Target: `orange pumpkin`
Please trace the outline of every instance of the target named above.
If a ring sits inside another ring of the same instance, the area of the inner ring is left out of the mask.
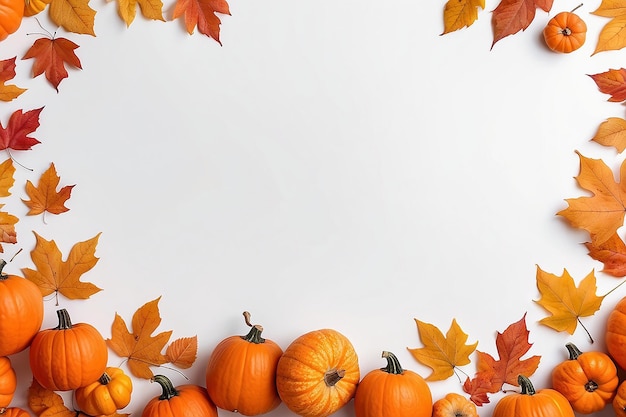
[[[626,370],[626,349],[623,348],[626,346],[626,297],[622,297],[617,303],[608,315],[607,319],[605,335],[605,342],[607,351],[620,368]]]
[[[29,16],[27,17],[33,16],[41,12],[50,4],[52,0],[25,0],[24,11],[24,16]]]
[[[263,326],[257,325],[251,325],[249,312],[244,312],[245,323],[251,328],[246,336],[230,336],[220,342],[211,353],[206,370],[206,385],[209,395],[217,407],[247,416],[254,416],[266,413],[276,408],[281,402],[276,387],[276,370],[278,362],[283,352],[279,345],[272,341],[262,337]],[[248,394],[254,391],[254,395]]]
[[[10,408],[5,408],[0,411],[0,417],[31,417],[29,412],[24,409],[17,407],[8,407]]]
[[[0,409],[8,407],[12,400],[17,387],[17,376],[10,359],[7,357],[0,357]]]
[[[626,417],[626,381],[622,381],[619,385],[615,395],[612,401],[612,407],[614,411],[616,417]]]
[[[432,395],[429,387],[424,379],[418,374],[410,370],[403,369],[397,357],[391,352],[383,351],[382,355],[387,361],[387,367],[373,370],[364,376],[357,387],[354,399],[355,417],[431,417],[433,409]]]
[[[575,412],[589,414],[603,410],[607,405],[611,403],[619,382],[617,368],[611,358],[603,352],[595,351],[582,352],[572,343],[566,343],[569,354],[569,359],[560,363],[552,370],[552,386],[567,398]]]
[[[11,34],[17,31],[21,24],[24,11],[24,0],[0,0],[0,41],[5,39]]]
[[[6,264],[5,260],[0,260],[0,316],[3,320],[0,320],[0,356],[8,356],[25,350],[29,345],[37,332],[41,329],[44,311],[42,294],[39,288],[33,282],[18,276],[5,274],[1,271]],[[2,34],[0,29],[0,39]]]
[[[526,376],[520,375],[518,381],[521,388],[521,392],[506,395],[500,398],[493,410],[492,417],[510,417],[514,416],[537,417],[575,417],[575,414],[568,400],[560,393],[553,389],[547,388],[539,390],[535,390],[531,382]]]
[[[114,414],[118,410],[122,409],[130,403],[133,386],[131,378],[120,368],[114,367],[107,367],[105,371],[97,381],[75,390],[75,396],[76,402],[80,410],[91,416],[108,415]]]
[[[145,407],[142,413],[142,417],[217,417],[218,415],[216,407],[210,398],[206,389],[198,385],[190,384],[182,385],[178,387],[174,387],[171,381],[165,375],[155,375],[152,380],[158,383],[162,389],[162,394],[151,399]]]
[[[47,389],[55,391],[62,391],[73,390],[89,384],[99,379],[106,369],[108,358],[108,351],[105,340],[96,328],[87,323],[72,324],[69,314],[66,309],[61,309],[57,311],[59,322],[57,327],[40,331],[34,338],[30,347],[29,356],[30,366],[34,377],[41,386]]]
[[[434,402],[432,417],[479,417],[475,403],[460,394],[454,393],[448,393],[443,397]]]
[[[326,417],[340,409],[353,398],[360,378],[360,372],[357,355],[352,344],[346,336],[333,329],[319,329],[302,335],[295,339],[285,350],[278,363],[276,381],[278,392],[284,404],[293,412],[302,417]]]
[[[553,51],[564,53],[570,53],[582,47],[586,40],[587,24],[574,12],[579,6],[570,12],[561,12],[551,18],[543,30],[543,34],[546,45]]]

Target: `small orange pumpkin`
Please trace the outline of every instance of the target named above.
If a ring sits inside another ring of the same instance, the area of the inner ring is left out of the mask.
[[[626,369],[626,349],[623,348],[626,346],[626,297],[622,297],[617,303],[608,315],[606,324],[605,339],[606,348],[608,353],[621,369]]]
[[[431,417],[433,409],[432,395],[429,387],[425,380],[418,374],[410,370],[406,370],[402,368],[398,359],[393,353],[384,350],[381,356],[387,360],[386,368],[374,369],[365,375],[357,387],[354,399],[355,417]]]
[[[622,381],[619,385],[615,395],[612,402],[612,407],[615,413],[615,417],[626,417],[626,381]]]
[[[0,411],[0,417],[31,417],[29,412],[19,407],[7,407],[9,408],[5,408]]]
[[[570,12],[560,12],[549,20],[543,31],[543,34],[546,45],[553,51],[563,53],[570,53],[582,47],[586,40],[587,24],[574,12],[579,6]]]
[[[30,17],[35,15],[43,11],[50,4],[52,0],[25,0],[24,11],[24,16]]]
[[[463,396],[459,394],[451,392],[434,402],[432,417],[479,417],[475,403]]]
[[[105,371],[97,381],[75,390],[75,396],[76,402],[80,410],[87,414],[92,416],[107,415],[112,415],[118,410],[122,409],[130,403],[133,386],[131,378],[120,368],[116,367],[107,367]]]
[[[500,398],[493,410],[492,417],[509,417],[516,416],[539,417],[575,417],[575,414],[568,400],[560,393],[553,389],[547,388],[536,391],[531,382],[526,376],[520,375],[518,381],[521,388],[521,392],[506,395]]]
[[[619,382],[617,368],[611,358],[603,352],[597,351],[582,352],[572,343],[566,343],[569,354],[569,359],[560,363],[552,370],[552,386],[567,398],[575,412],[583,414],[589,414],[603,410],[612,401]]]
[[[0,409],[9,407],[17,387],[17,376],[10,359],[7,357],[0,357]]]
[[[309,332],[298,337],[286,348],[278,363],[276,381],[278,392],[284,404],[293,412],[302,417],[325,417],[337,411],[349,402],[354,396],[360,377],[358,358],[353,346],[347,337],[334,329],[322,329]]]
[[[245,323],[251,328],[246,336],[230,336],[220,342],[211,353],[206,370],[206,385],[209,395],[217,407],[246,416],[254,416],[266,413],[276,408],[281,402],[276,386],[276,370],[278,362],[283,352],[279,345],[272,341],[261,336],[264,327],[257,325],[252,325],[250,321],[250,312],[244,312]],[[254,395],[248,394],[254,391]]]
[[[72,324],[69,314],[66,309],[61,309],[57,311],[59,322],[58,327],[42,330],[37,333],[31,344],[29,354],[30,366],[34,377],[41,386],[53,391],[62,391],[73,390],[91,383],[99,379],[106,369],[108,358],[108,351],[105,340],[96,328],[87,323]]]
[[[218,417],[217,409],[210,398],[206,389],[198,385],[192,384],[188,384],[174,387],[171,381],[165,375],[155,375],[152,380],[158,383],[162,389],[162,394],[149,400],[142,413],[142,417]]]
[[[4,40],[11,34],[17,31],[21,24],[24,12],[24,0],[0,0],[0,41]]]

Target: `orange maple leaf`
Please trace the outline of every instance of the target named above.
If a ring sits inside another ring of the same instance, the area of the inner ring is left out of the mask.
[[[165,331],[152,335],[161,323],[161,319],[158,304],[160,297],[139,307],[133,315],[130,330],[121,316],[116,313],[112,327],[112,336],[106,340],[108,347],[119,356],[128,359],[128,365],[130,372],[138,378],[151,379],[154,375],[150,367],[163,365],[169,361],[168,357],[162,353],[171,336],[172,331]]]
[[[619,69],[610,69],[604,72],[589,75],[596,84],[601,93],[610,95],[608,102],[621,102],[626,100],[626,69],[621,68]]]
[[[31,252],[31,257],[37,269],[22,268],[24,277],[35,283],[40,289],[44,297],[55,292],[57,299],[59,293],[70,299],[85,299],[102,290],[92,283],[80,281],[81,277],[95,266],[99,258],[94,256],[100,233],[94,237],[85,241],[77,243],[72,247],[66,261],[62,261],[62,255],[54,239],[49,242],[34,232],[36,239],[35,247]]]
[[[44,74],[49,83],[58,91],[58,87],[61,81],[69,76],[65,65],[79,69],[82,69],[80,60],[73,51],[80,46],[65,38],[50,38],[44,37],[36,40],[26,53],[22,59],[35,59],[32,70],[33,76],[34,77]]]
[[[588,254],[594,259],[603,263],[604,265],[602,272],[615,277],[622,277],[626,276],[626,245],[623,239],[622,240],[617,233],[608,238],[608,240],[601,244],[597,244],[594,242],[586,242],[585,245],[589,251]]]
[[[497,7],[493,11],[492,18],[493,32],[494,30],[492,48],[500,40],[508,36],[527,29],[534,19],[536,13],[536,9],[540,8],[546,12],[550,12],[554,0],[501,0]]]
[[[199,32],[214,39],[221,45],[220,36],[220,26],[221,22],[216,13],[230,15],[229,5],[226,0],[177,0],[174,9],[172,19],[175,20],[184,15],[185,28],[189,34],[193,34],[195,28],[197,27]]]
[[[594,195],[567,199],[568,207],[556,213],[565,218],[574,227],[588,231],[594,241],[599,245],[605,242],[623,225],[626,208],[626,160],[622,165],[620,171],[620,182],[616,182],[612,171],[602,160],[587,158],[577,152],[580,159],[580,167],[579,174],[576,178],[579,185]]]
[[[17,234],[15,228],[15,224],[20,220],[15,216],[8,213],[9,212],[0,211],[0,243],[9,243],[13,244],[17,243]],[[0,253],[4,253],[4,248],[0,245]],[[4,207],[4,204],[0,204],[0,208]]]
[[[27,90],[17,86],[13,84],[6,84],[6,82],[14,78],[16,74],[15,69],[15,65],[16,57],[12,57],[14,58],[4,60],[0,60],[0,100],[6,102],[11,101],[20,96],[20,95]]]
[[[64,400],[59,394],[43,387],[33,378],[31,384],[28,389],[27,396],[27,400],[28,406],[35,415],[39,416],[48,409],[59,406],[64,406]]]
[[[60,180],[53,162],[49,167],[41,176],[36,187],[30,180],[27,180],[26,187],[26,191],[31,200],[22,199],[29,209],[26,215],[36,215],[48,212],[54,214],[61,214],[69,210],[65,205],[66,201],[70,198],[74,185],[69,185],[62,187],[58,192],[57,189]]]
[[[618,117],[611,117],[600,124],[595,134],[591,140],[601,145],[609,147],[610,146],[614,147],[617,151],[619,153],[623,152],[626,148],[626,120]]]
[[[166,356],[169,362],[178,367],[184,369],[191,367],[197,358],[198,345],[196,336],[192,337],[185,337],[174,340],[166,349]]]
[[[454,318],[450,327],[445,336],[436,326],[415,319],[417,326],[420,339],[425,346],[421,348],[409,348],[408,350],[416,360],[432,369],[432,372],[426,379],[430,381],[437,381],[446,379],[454,374],[454,370],[459,366],[467,365],[470,361],[469,357],[475,350],[478,342],[470,345],[466,345],[468,335],[464,333]]]

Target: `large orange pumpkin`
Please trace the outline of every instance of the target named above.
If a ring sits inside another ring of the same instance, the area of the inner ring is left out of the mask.
[[[0,317],[3,317],[0,321],[0,356],[8,356],[22,351],[28,347],[37,332],[41,329],[44,311],[42,293],[35,283],[21,277],[3,273],[2,269],[6,264],[5,260],[0,260]]]
[[[133,386],[131,378],[120,368],[116,367],[107,367],[105,371],[97,381],[75,390],[75,395],[76,403],[81,411],[91,416],[108,415],[112,415],[118,410],[122,409],[130,403]]]
[[[397,357],[391,352],[385,351],[381,354],[387,361],[387,367],[373,370],[366,374],[358,385],[354,399],[355,417],[431,417],[433,406],[432,395],[429,387],[425,380],[418,374],[410,370],[403,369]]]
[[[521,388],[521,392],[506,395],[500,398],[493,410],[492,417],[511,417],[515,416],[534,417],[575,417],[575,414],[569,402],[562,394],[555,390],[550,388],[535,390],[531,382],[526,376],[520,375],[518,381]]]
[[[87,323],[72,324],[69,314],[66,309],[61,309],[57,311],[59,322],[57,327],[40,331],[34,338],[30,347],[29,356],[31,369],[34,377],[42,387],[55,391],[64,391],[76,389],[89,384],[99,379],[106,369],[108,358],[108,351],[105,340],[96,328]]]
[[[17,31],[21,24],[24,11],[24,0],[0,0],[0,41],[5,39],[11,34]]]
[[[246,336],[230,336],[220,342],[211,353],[206,370],[206,387],[210,397],[217,407],[246,416],[254,416],[266,413],[276,408],[281,402],[276,387],[276,370],[278,362],[283,352],[279,345],[271,340],[262,337],[263,326],[257,325],[251,325],[249,312],[244,312],[245,323],[252,328]]]
[[[284,404],[293,412],[302,417],[325,417],[337,411],[349,402],[354,396],[360,377],[358,358],[353,346],[347,337],[334,329],[320,329],[302,335],[295,339],[285,350],[278,363],[276,381],[279,394]]]
[[[608,315],[607,319],[605,337],[605,342],[607,351],[621,369],[626,370],[626,349],[623,347],[626,346],[626,297],[622,297],[617,303]]]
[[[165,375],[155,375],[152,380],[158,383],[162,389],[162,394],[151,399],[146,405],[142,413],[142,417],[217,417],[218,415],[216,407],[210,398],[206,389],[198,385],[188,384],[174,387],[171,381]]]

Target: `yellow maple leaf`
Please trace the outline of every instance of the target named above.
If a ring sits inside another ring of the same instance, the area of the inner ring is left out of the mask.
[[[94,26],[96,11],[89,6],[89,0],[52,0],[49,7],[49,15],[51,20],[56,24],[62,27],[67,31],[80,34],[87,34],[95,36]]]
[[[601,29],[596,47],[592,55],[596,54],[603,51],[616,50],[623,49],[626,45],[626,15],[620,15],[615,17],[614,17]]]
[[[12,159],[8,158],[0,164],[0,197],[6,197],[11,195],[10,190],[14,184],[15,180],[14,178],[15,168]]]
[[[30,200],[22,199],[29,209],[26,215],[36,215],[47,212],[54,214],[60,214],[70,210],[64,205],[70,197],[74,185],[67,185],[57,190],[60,179],[57,173],[54,163],[51,163],[49,167],[41,176],[36,187],[29,179],[25,187]]]
[[[612,146],[620,153],[626,149],[626,120],[618,117],[611,117],[600,124],[592,140],[604,146]]]
[[[444,8],[444,30],[442,34],[446,34],[472,25],[478,18],[478,9],[485,9],[485,0],[448,0]]]
[[[62,261],[62,255],[54,240],[47,241],[36,233],[36,246],[31,252],[31,257],[37,269],[22,268],[24,277],[35,283],[40,289],[44,297],[56,292],[57,297],[59,293],[70,299],[85,299],[102,290],[92,283],[80,281],[81,277],[95,266],[99,258],[94,256],[100,233],[94,237],[85,241],[77,243],[72,247],[66,261]]]
[[[564,331],[572,335],[580,322],[592,341],[591,335],[581,323],[580,318],[594,315],[599,310],[604,297],[596,295],[596,279],[593,270],[579,282],[578,288],[573,279],[565,268],[560,277],[537,268],[536,280],[538,289],[541,295],[540,299],[534,301],[550,313],[548,317],[543,318],[538,322],[557,331]]]
[[[148,19],[161,21],[165,20],[163,16],[163,3],[159,0],[117,0],[118,4],[118,14],[122,20],[126,23],[127,27],[129,27],[136,17],[136,13],[137,7],[139,7],[143,16]]]
[[[435,381],[444,380],[453,375],[455,367],[466,365],[470,363],[469,357],[476,349],[478,342],[468,345],[466,344],[468,335],[464,333],[454,318],[450,327],[445,336],[437,327],[431,324],[415,319],[417,326],[420,339],[425,346],[421,348],[410,348],[408,349],[412,356],[419,362],[431,368],[432,372],[426,379],[430,381]]]

